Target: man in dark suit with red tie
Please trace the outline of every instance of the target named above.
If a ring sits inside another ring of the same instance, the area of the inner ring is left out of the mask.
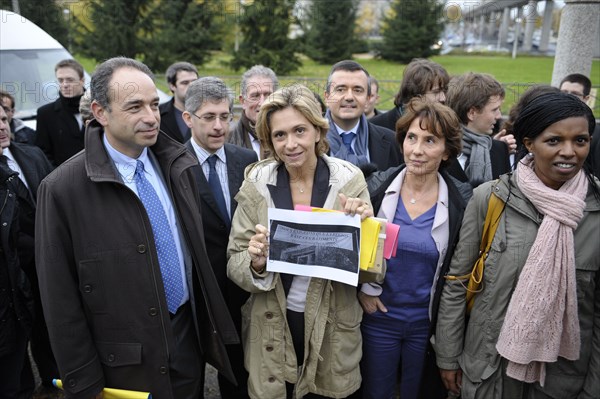
[[[202,217],[207,251],[212,266],[239,334],[241,329],[241,307],[247,299],[249,294],[227,279],[226,270],[227,261],[226,252],[232,217],[237,204],[234,199],[243,181],[245,167],[258,160],[254,151],[231,144],[225,144],[229,130],[233,100],[232,93],[222,80],[214,77],[204,77],[190,84],[186,95],[184,119],[191,130],[192,138],[186,145],[197,157],[202,168],[202,173],[198,173],[198,183],[202,205]],[[228,345],[227,349],[238,386],[232,384],[219,375],[219,383],[222,399],[247,397],[247,381],[248,375],[244,367],[244,358],[242,345]]]

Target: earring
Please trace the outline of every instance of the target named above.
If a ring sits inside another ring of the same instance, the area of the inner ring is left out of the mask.
[[[534,154],[531,152],[530,153],[529,151],[528,156],[532,158],[534,157]]]

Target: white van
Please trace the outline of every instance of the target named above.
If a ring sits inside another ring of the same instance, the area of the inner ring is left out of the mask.
[[[35,123],[36,113],[38,108],[57,99],[59,95],[58,85],[55,79],[54,67],[59,61],[73,57],[60,43],[39,27],[24,17],[11,11],[0,10],[0,87],[15,97],[15,118],[24,120],[27,125],[35,129]],[[168,101],[170,97],[158,89],[161,102]],[[85,72],[86,88],[89,84],[89,75]]]

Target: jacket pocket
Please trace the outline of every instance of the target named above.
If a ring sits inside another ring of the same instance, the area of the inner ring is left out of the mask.
[[[356,297],[356,290],[352,287],[340,287],[341,284],[334,284],[334,288],[337,292],[332,293],[332,297],[335,297],[335,301],[332,301],[332,309],[327,320],[321,354],[324,360],[324,364],[329,364],[331,372],[335,375],[344,375],[356,370],[362,356],[362,342],[360,330],[360,323],[362,319],[362,310]]]
[[[108,312],[106,305],[107,303],[105,290],[103,286],[103,281],[100,275],[101,261],[99,260],[93,259],[80,261],[78,266],[79,272],[79,289],[83,300],[92,314],[104,314]]]
[[[117,343],[97,342],[96,345],[98,353],[101,363],[107,366],[112,367],[128,366],[133,365],[138,365],[142,363],[142,345],[139,343]]]

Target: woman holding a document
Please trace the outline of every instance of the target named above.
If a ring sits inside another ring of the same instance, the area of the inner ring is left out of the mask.
[[[445,172],[444,168],[456,159],[461,150],[461,130],[459,120],[451,109],[441,104],[416,98],[407,105],[404,114],[396,124],[397,138],[402,148],[405,164],[368,176],[369,188],[375,211],[378,216],[400,226],[396,254],[388,262],[387,272],[383,284],[363,284],[358,297],[365,312],[362,326],[364,355],[361,364],[364,398],[385,399],[395,398],[398,370],[400,369],[400,395],[401,399],[422,398],[447,398],[436,366],[429,342],[437,314],[440,289],[450,261],[453,243],[457,241],[464,210],[472,192],[470,185],[459,181]]]
[[[366,183],[360,170],[348,162],[327,156],[328,145],[326,138],[329,123],[324,118],[312,92],[302,85],[294,85],[279,90],[270,96],[261,107],[256,128],[259,140],[271,150],[273,158],[258,162],[247,169],[244,182],[236,198],[238,206],[233,218],[228,251],[228,277],[252,295],[242,309],[243,321],[242,336],[245,354],[245,365],[249,373],[249,396],[260,399],[295,397],[315,398],[328,397],[344,398],[357,390],[361,382],[359,363],[362,354],[360,326],[362,311],[356,296],[356,287],[325,279],[270,272],[267,267],[268,247],[268,208],[292,209],[301,205],[340,210],[352,215],[359,214],[363,219],[373,215]]]

